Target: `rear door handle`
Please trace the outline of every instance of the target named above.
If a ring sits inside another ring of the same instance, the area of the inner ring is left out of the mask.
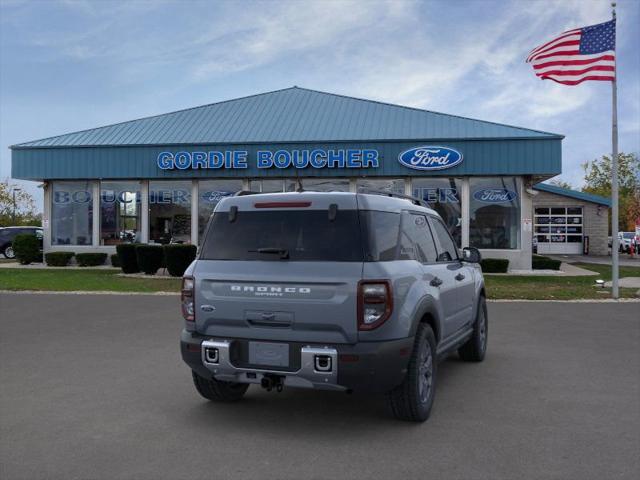
[[[430,281],[430,285],[435,287],[439,287],[443,282],[440,278],[436,277],[435,277]]]
[[[455,278],[457,281],[461,281],[465,279],[465,275],[464,275],[461,273],[460,273],[456,275]]]

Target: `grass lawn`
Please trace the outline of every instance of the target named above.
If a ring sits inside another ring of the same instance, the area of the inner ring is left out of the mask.
[[[164,279],[154,279],[124,278],[117,275],[119,271],[115,270],[81,269],[22,269],[2,268],[0,272],[0,290],[29,290],[52,291],[103,291],[126,292],[175,292],[179,291],[181,282],[180,278]]]
[[[592,264],[573,264],[579,267],[599,273],[599,276],[565,276],[561,277],[549,276],[505,276],[485,275],[485,280],[488,299],[517,299],[548,300],[557,299],[561,300],[591,298],[610,298],[610,288],[603,289],[594,287],[595,279],[611,280],[611,267],[606,265]],[[628,267],[620,266],[620,277],[640,276],[640,267]],[[631,298],[636,297],[636,289],[626,289],[620,288],[620,297]],[[598,293],[603,290],[608,293]]]
[[[141,292],[152,292],[163,291],[178,292],[180,287],[180,279],[150,279],[125,278],[118,276],[116,270],[78,269],[0,269],[0,290],[88,291]],[[611,280],[610,266],[593,264],[575,264],[580,267],[598,272],[599,276],[572,277],[540,276],[508,276],[484,275],[489,299],[528,299],[535,300],[597,298],[610,298],[609,289],[604,289],[608,293],[597,293],[603,290],[593,286],[596,279]],[[620,276],[640,276],[640,267],[620,267]],[[620,289],[621,297],[636,297],[636,289]]]

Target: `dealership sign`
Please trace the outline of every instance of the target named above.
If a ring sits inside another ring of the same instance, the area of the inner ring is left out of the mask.
[[[436,146],[422,146],[409,149],[399,154],[398,161],[403,165],[409,168],[420,170],[438,170],[451,168],[459,164],[463,161],[463,155],[458,151],[448,147]]]
[[[174,153],[165,151],[160,153],[156,160],[158,168],[165,170],[234,169],[248,169],[251,163],[259,169],[268,169],[272,168],[283,169],[289,168],[304,169],[309,167],[317,169],[352,168],[356,169],[365,168],[379,168],[379,152],[374,149],[318,149],[302,150],[259,150],[255,153],[255,157],[251,158],[248,151],[244,150],[210,151],[181,151]]]
[[[514,201],[517,197],[517,193],[511,190],[498,188],[486,188],[474,192],[473,197],[475,200],[486,203],[504,203]]]

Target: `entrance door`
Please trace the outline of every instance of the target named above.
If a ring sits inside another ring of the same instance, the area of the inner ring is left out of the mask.
[[[583,250],[583,212],[582,207],[536,207],[534,212],[535,232],[539,254],[581,254]]]

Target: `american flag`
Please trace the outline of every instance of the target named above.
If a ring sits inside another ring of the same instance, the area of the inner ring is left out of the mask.
[[[535,74],[542,79],[549,79],[565,85],[576,85],[588,80],[605,81],[613,81],[615,77],[615,19],[604,23],[567,31],[550,41],[532,50],[526,61],[532,64]]]

